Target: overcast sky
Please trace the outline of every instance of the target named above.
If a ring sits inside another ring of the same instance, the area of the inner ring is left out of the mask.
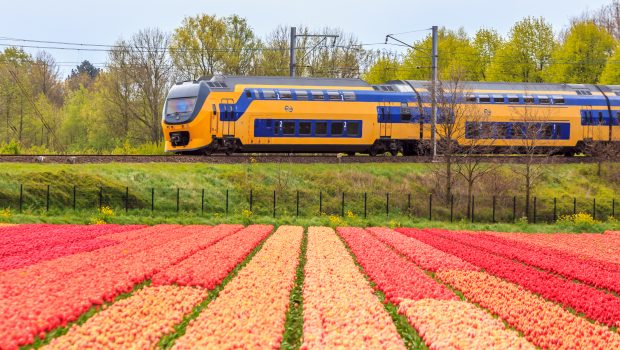
[[[221,16],[236,14],[246,18],[251,26],[260,37],[264,37],[279,24],[292,25],[302,24],[317,28],[326,26],[339,27],[346,32],[354,33],[364,43],[384,42],[386,34],[422,29],[435,25],[456,29],[462,26],[471,35],[481,27],[496,28],[503,36],[507,33],[514,22],[526,16],[544,16],[553,26],[556,31],[566,26],[570,17],[578,15],[586,9],[595,10],[612,0],[511,0],[507,1],[457,0],[448,1],[444,0],[423,1],[415,0],[313,0],[309,1],[243,0],[204,0],[200,1],[180,0],[106,0],[102,1],[68,0],[4,0],[0,12],[0,38],[4,37],[56,41],[105,44],[112,44],[120,38],[127,38],[137,31],[147,27],[157,27],[170,32],[179,25],[184,17],[205,13]],[[105,53],[78,51],[49,50],[67,71],[72,63],[87,59],[95,63],[103,63],[106,59]],[[425,31],[398,36],[404,40],[413,41],[424,36]],[[0,44],[7,44],[7,40],[0,40]]]

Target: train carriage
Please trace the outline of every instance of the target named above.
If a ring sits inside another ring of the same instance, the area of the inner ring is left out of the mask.
[[[431,135],[431,108],[428,81],[393,81],[380,85],[371,85],[359,79],[336,79],[269,77],[231,77],[217,76],[207,79],[178,83],[169,92],[163,114],[163,127],[166,143],[166,151],[179,153],[254,152],[366,153],[371,155],[386,152],[410,155],[425,152]],[[518,147],[525,138],[532,138],[523,130],[530,126],[537,126],[536,139],[540,146],[552,148],[570,154],[582,150],[586,142],[620,142],[620,86],[513,83],[463,83],[460,103],[473,105],[483,117],[465,116],[455,121],[463,132],[456,141],[464,147],[471,144],[472,139],[497,149]],[[447,123],[449,119],[441,120],[443,113],[439,113],[439,123]],[[446,108],[443,102],[439,101],[440,108]]]

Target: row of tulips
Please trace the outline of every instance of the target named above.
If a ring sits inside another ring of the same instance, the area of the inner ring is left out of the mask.
[[[388,301],[397,304],[406,299],[418,300],[429,298],[441,300],[458,300],[458,297],[444,286],[438,283],[412,262],[398,254],[368,232],[361,228],[346,227],[337,229],[338,234],[343,238],[368,276],[385,295]]]
[[[319,227],[309,227],[308,232],[307,261],[305,267],[305,279],[303,289],[304,311],[303,340],[302,349],[322,349],[337,348],[360,349],[404,349],[404,345],[389,315],[377,297],[373,294],[373,290],[354,262],[348,251],[331,228]]]
[[[507,233],[489,232],[488,234],[509,239],[510,240],[544,247],[579,256],[591,261],[595,261],[613,263],[616,268],[620,267],[620,241],[613,235],[589,234],[570,235],[560,234],[530,234],[526,235],[515,233]]]
[[[170,286],[158,286],[156,287],[146,287],[138,291],[128,298],[118,301],[111,306],[98,313],[81,325],[74,325],[67,334],[54,339],[45,349],[151,349],[155,348],[160,338],[166,334],[174,332],[174,326],[182,321],[184,316],[192,311],[193,307],[208,297],[208,291],[201,288]]]
[[[416,330],[430,349],[536,349],[533,345],[513,331],[507,330],[503,323],[485,311],[465,301],[424,299],[418,301],[406,300],[399,306],[399,313],[405,315],[410,323]]]
[[[217,285],[263,240],[273,231],[273,226],[269,225],[251,225],[232,235],[228,236],[211,246],[194,254],[186,259],[161,271],[152,277],[152,281],[153,285],[160,285],[173,284],[191,286],[200,286],[208,289],[212,289]]]
[[[283,333],[290,292],[294,285],[296,268],[299,262],[303,232],[303,227],[281,226],[266,242],[261,249],[238,274],[188,327],[184,336],[175,341],[174,349],[213,348],[211,349],[268,349],[279,349]]]
[[[440,236],[440,232],[436,233],[432,230],[424,231],[413,229],[398,229],[398,231],[416,239],[431,245],[446,252],[457,256],[481,268],[494,275],[514,283],[518,284],[531,291],[539,294],[545,298],[562,304],[584,314],[591,319],[611,326],[620,325],[620,298],[589,286],[568,280],[520,263],[507,258],[488,253],[480,249],[447,239]]]
[[[500,238],[477,234],[465,233],[456,233],[445,230],[434,230],[435,233],[464,244],[481,249],[487,252],[525,263],[563,276],[570,279],[575,279],[587,284],[600,288],[604,288],[616,292],[620,292],[620,271],[616,272],[590,265],[575,257],[556,254],[552,251],[542,248],[532,250],[517,246],[508,244]]]
[[[583,318],[572,314],[558,305],[545,300],[517,285],[507,282],[483,272],[461,271],[444,271],[437,273],[437,277],[463,293],[466,298],[489,310],[523,333],[526,338],[534,344],[544,349],[620,349],[620,335],[603,326],[590,322]]]
[[[66,276],[63,272],[62,258],[42,263],[48,266],[45,270],[53,275],[30,275],[31,284],[29,289],[24,290],[19,294],[0,298],[0,337],[3,341],[2,348],[15,348],[20,345],[31,343],[36,335],[42,336],[45,332],[74,320],[91,307],[113,299],[117,295],[130,291],[133,286],[147,280],[160,271],[185,259],[191,255],[214,244],[223,238],[240,230],[242,225],[221,225],[214,228],[195,226],[189,226],[168,232],[165,240],[160,237],[157,245],[153,246],[151,240],[136,240],[91,252],[98,257],[97,261],[86,258],[90,266],[86,269],[76,269],[73,265],[68,269],[74,271]],[[83,258],[91,253],[82,253],[70,256]],[[9,284],[2,275],[0,279],[3,285]],[[100,254],[104,251],[117,254]],[[19,271],[22,269],[3,272]]]
[[[435,272],[441,270],[457,269],[460,270],[478,270],[478,268],[471,264],[455,256],[442,251],[430,245],[424,243],[417,240],[413,240],[403,234],[387,228],[374,227],[367,230],[377,238],[387,244],[425,270]]]

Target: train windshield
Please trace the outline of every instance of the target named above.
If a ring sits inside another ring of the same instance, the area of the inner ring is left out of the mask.
[[[186,97],[182,98],[176,98],[167,100],[166,113],[167,116],[172,115],[189,113],[193,112],[196,102],[197,97]]]

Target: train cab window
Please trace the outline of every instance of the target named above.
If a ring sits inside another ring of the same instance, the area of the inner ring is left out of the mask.
[[[312,96],[312,99],[315,100],[325,100],[324,92],[322,91],[313,91],[311,92]]]
[[[494,95],[493,98],[493,102],[496,103],[504,103],[505,101],[504,96],[500,95]]]
[[[283,121],[282,132],[283,135],[288,135],[286,136],[295,135],[295,129],[296,123],[293,121]]]
[[[508,103],[519,103],[520,101],[519,102],[519,97],[515,95],[509,95],[508,98]]]
[[[353,92],[343,92],[343,96],[345,101],[355,101],[356,99],[355,93]]]
[[[550,104],[550,98],[547,96],[539,96],[538,99],[539,99],[539,103],[542,104]]]
[[[352,137],[359,136],[360,128],[360,124],[357,122],[348,122],[347,125],[346,131],[346,135]]]
[[[479,98],[479,102],[482,103],[490,103],[491,101],[491,100],[490,96],[486,95],[480,95]]]
[[[295,90],[295,95],[296,93],[297,100],[308,100],[308,92],[303,90]]]
[[[331,125],[331,136],[341,136],[343,135],[344,127],[344,123],[342,122],[332,122]]]
[[[525,96],[523,97],[524,103],[529,104],[533,104],[534,102],[534,97],[532,96]]]
[[[330,101],[338,101],[342,100],[340,93],[338,92],[329,91],[328,94],[327,92]]]
[[[263,95],[264,99],[275,99],[277,98],[276,93],[274,90],[263,90]]]
[[[553,96],[553,104],[565,104],[565,100],[564,97],[560,96]]]
[[[307,136],[311,135],[311,129],[312,123],[310,122],[300,122],[299,125],[299,135],[302,136]]]
[[[327,134],[327,122],[316,122],[315,127],[315,135],[318,136],[326,136]]]
[[[279,98],[282,99],[292,99],[292,94],[290,90],[280,90],[279,93]]]

